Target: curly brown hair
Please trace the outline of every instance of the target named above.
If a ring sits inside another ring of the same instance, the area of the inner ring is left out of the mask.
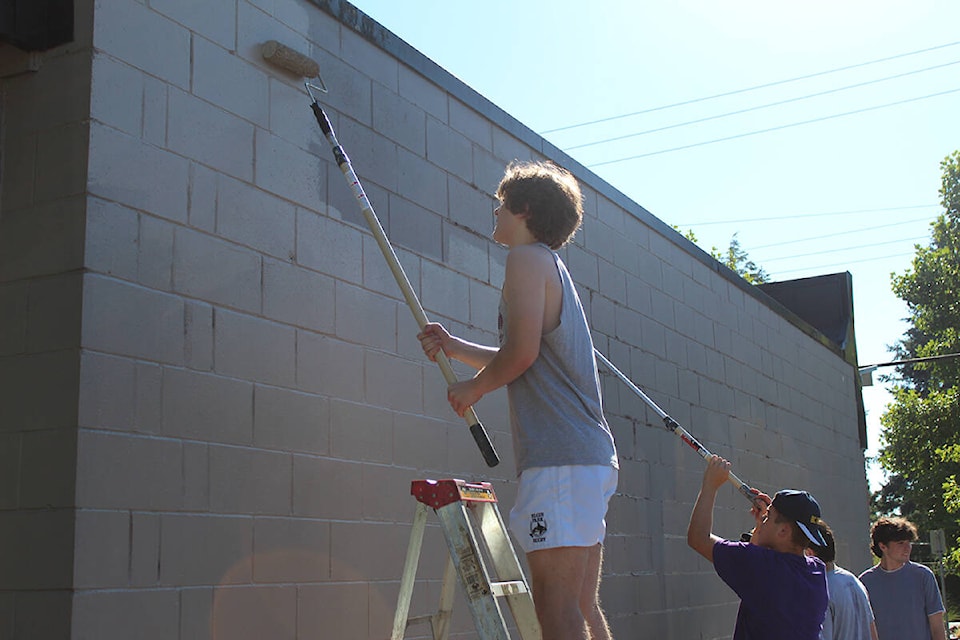
[[[582,197],[578,183],[570,172],[550,162],[522,162],[514,161],[508,165],[495,195],[509,211],[515,214],[526,213],[526,226],[537,240],[556,250],[568,243],[583,221]]]
[[[882,517],[871,527],[871,549],[875,556],[880,558],[883,554],[880,543],[887,544],[891,542],[907,540],[915,541],[919,538],[916,526],[907,519],[900,517]]]

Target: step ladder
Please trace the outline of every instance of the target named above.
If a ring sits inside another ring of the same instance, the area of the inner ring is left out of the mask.
[[[510,636],[499,600],[504,600],[509,607],[521,640],[542,640],[531,593],[497,507],[497,501],[490,482],[468,483],[463,480],[450,479],[446,480],[414,480],[411,485],[411,494],[418,500],[401,583],[391,640],[402,640],[407,626],[430,622],[434,640],[448,639],[454,596],[453,582],[458,578],[463,588],[480,640],[509,640]],[[411,618],[408,615],[428,513],[431,507],[438,517],[450,552],[443,577],[438,613]]]

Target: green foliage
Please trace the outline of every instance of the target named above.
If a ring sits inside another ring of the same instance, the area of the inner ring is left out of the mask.
[[[931,243],[925,247],[917,246],[911,270],[901,275],[892,277],[894,293],[907,303],[913,329],[897,348],[898,357],[925,357],[960,352],[960,150],[940,163],[942,171],[941,203],[945,210],[931,225]],[[915,380],[921,391],[955,385],[960,373],[960,359],[953,358],[913,367],[927,370]],[[913,379],[909,371],[904,371],[906,379]]]
[[[876,514],[899,514],[914,521],[923,532],[943,528],[950,540],[957,540],[951,553],[953,572],[960,568],[960,526],[956,515],[960,510],[960,444],[960,357],[902,365],[892,379],[895,384],[893,401],[881,419],[883,439],[878,461],[888,473],[888,483],[872,498]],[[901,275],[891,275],[893,292],[907,303],[910,327],[893,349],[899,360],[960,353],[960,155],[959,151],[944,159],[941,165],[942,174],[941,201],[944,211],[931,225],[931,239],[927,246],[917,245],[911,268]]]
[[[672,225],[672,228],[679,233],[682,233],[683,237],[697,245],[698,240],[693,230],[689,228],[684,234],[680,229],[678,225]]]
[[[726,266],[752,284],[756,284],[768,282],[770,278],[763,268],[757,266],[749,257],[746,251],[742,250],[736,232],[731,239],[728,249],[723,253],[715,246],[711,248],[710,253],[712,257]],[[682,235],[688,240],[696,244],[698,240],[693,230],[688,230]],[[673,225],[673,229],[682,233],[678,225]]]
[[[874,499],[874,505],[881,513],[898,513],[916,523],[922,531],[942,528],[951,539],[960,535],[960,524],[950,512],[944,500],[943,487],[950,477],[960,475],[960,462],[945,458],[941,452],[956,441],[960,422],[960,389],[936,390],[922,396],[916,389],[901,387],[894,390],[894,401],[881,418],[883,430],[883,446],[879,455],[880,464],[894,475]]]
[[[742,249],[735,232],[727,249],[724,253],[713,247],[710,255],[738,274],[751,284],[758,284],[768,282],[770,278],[763,268],[756,265],[749,257],[746,251]]]
[[[955,472],[945,478],[943,485],[943,500],[946,510],[956,518],[956,514],[960,513],[960,486]],[[960,444],[953,443],[937,450],[941,461],[956,467],[960,467]],[[955,572],[960,565],[960,539],[957,546],[951,550],[948,559],[949,564]]]

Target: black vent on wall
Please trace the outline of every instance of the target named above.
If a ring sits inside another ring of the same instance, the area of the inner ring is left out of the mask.
[[[42,51],[55,47],[73,40],[73,31],[74,13],[73,0],[0,0],[0,41],[9,43],[26,51]]]

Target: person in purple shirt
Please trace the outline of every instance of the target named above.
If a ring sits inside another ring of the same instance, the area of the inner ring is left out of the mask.
[[[756,495],[766,508],[754,506],[751,511],[757,523],[749,542],[733,542],[712,534],[713,510],[718,490],[729,478],[730,463],[718,456],[710,456],[700,490],[692,512],[687,534],[688,545],[713,563],[717,574],[741,599],[733,640],[818,640],[828,604],[826,568],[822,561],[805,553],[806,549],[826,545],[822,534],[819,504],[808,492],[785,489],[777,493],[773,499],[759,491]]]

